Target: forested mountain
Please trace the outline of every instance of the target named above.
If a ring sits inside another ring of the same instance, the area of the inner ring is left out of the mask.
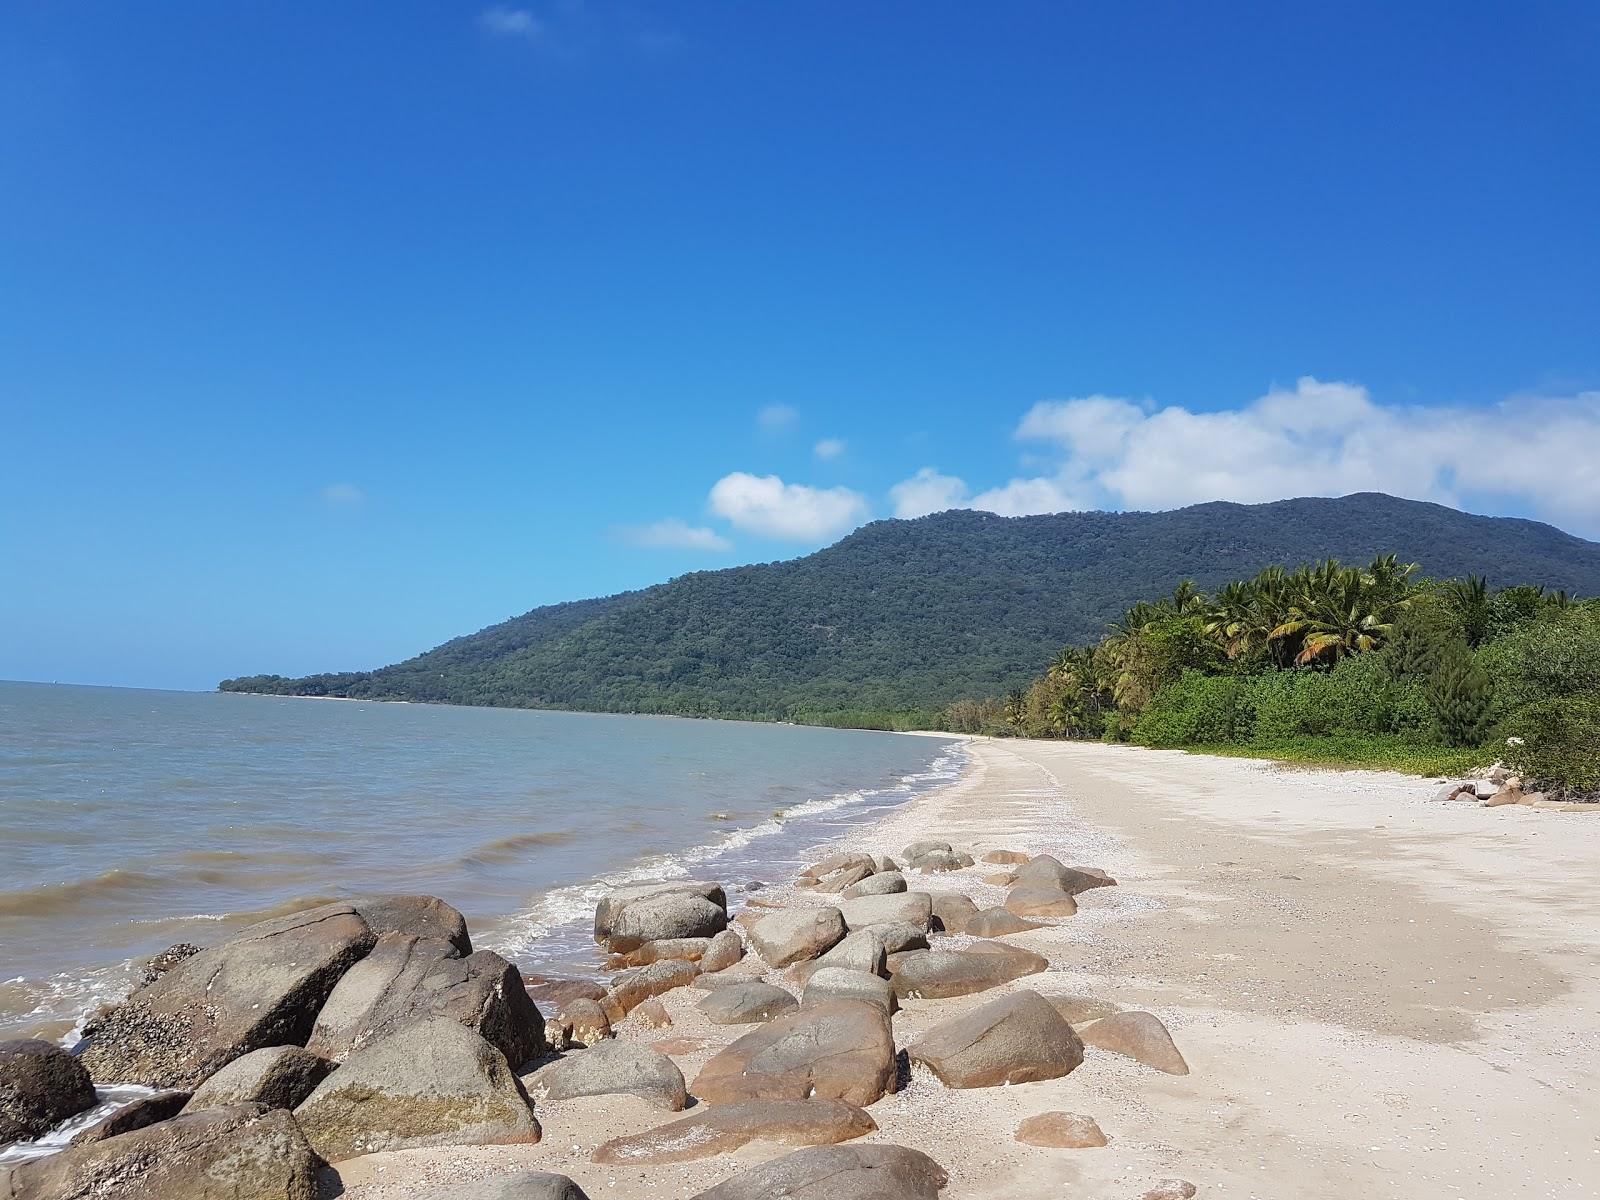
[[[1493,583],[1534,583],[1585,595],[1600,593],[1600,546],[1533,521],[1468,515],[1440,506],[1367,493],[1337,499],[1305,498],[1258,505],[1216,502],[1160,513],[1073,513],[1013,518],[966,510],[869,524],[824,550],[796,560],[695,573],[641,591],[538,609],[379,670],[305,677],[257,676],[223,681],[223,690],[530,707],[798,719],[843,711],[935,708],[957,699],[997,695],[1029,682],[1059,646],[1095,640],[1134,600],[1168,592],[1184,578],[1208,589],[1275,563],[1287,566],[1331,556],[1356,564],[1390,552],[1437,578],[1484,574]]]

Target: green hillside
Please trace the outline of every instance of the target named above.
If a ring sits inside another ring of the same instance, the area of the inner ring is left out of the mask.
[[[1494,583],[1534,583],[1587,595],[1600,593],[1600,546],[1533,521],[1482,517],[1375,493],[1333,499],[1306,498],[1259,505],[1212,503],[1162,513],[1071,513],[1010,519],[968,510],[868,524],[827,549],[790,561],[694,573],[639,592],[540,608],[390,667],[294,679],[259,675],[222,682],[223,690],[530,707],[773,718],[852,710],[927,709],[961,698],[997,695],[1028,683],[1059,646],[1092,641],[1132,603],[1189,579],[1208,589],[1275,563],[1288,566],[1330,556],[1356,563],[1391,551],[1437,578],[1481,574]]]

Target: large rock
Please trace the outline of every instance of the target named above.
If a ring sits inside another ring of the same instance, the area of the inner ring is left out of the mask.
[[[727,898],[720,884],[701,881],[671,881],[636,885],[616,889],[597,904],[594,928],[595,940],[614,952],[626,953],[649,941],[674,938],[709,937],[727,928]]]
[[[315,1151],[331,1163],[377,1151],[429,1146],[528,1143],[539,1141],[540,1129],[525,1091],[503,1054],[480,1035],[449,1017],[432,1017],[418,1021],[378,1041],[361,1046],[293,1111]]]
[[[456,958],[449,942],[390,932],[381,938],[366,959],[349,969],[319,1013],[306,1049],[338,1062],[355,1050],[425,1016],[448,1016],[479,1033],[499,1049],[515,1067],[545,1049],[544,1020],[530,996],[517,967],[490,950]]]
[[[740,962],[744,955],[743,943],[738,932],[732,929],[725,929],[712,938],[705,953],[700,960],[700,968],[703,973],[713,973],[721,971]]]
[[[899,1006],[892,985],[878,974],[843,968],[829,967],[813,972],[806,982],[802,1000],[802,1005],[811,1006],[836,1000],[859,1000],[879,1005],[889,1016],[898,1011]]]
[[[677,959],[695,962],[701,961],[711,944],[712,939],[708,937],[664,939],[648,942],[625,954],[614,956],[615,965],[640,966],[668,959]]]
[[[864,927],[883,942],[886,954],[900,953],[911,950],[928,949],[930,944],[928,932],[914,924],[906,922],[891,922]]]
[[[586,999],[574,999],[561,1012],[560,1019],[570,1030],[569,1039],[586,1046],[590,1046],[611,1036],[611,1023],[601,1003]]]
[[[1031,857],[1028,853],[1001,849],[987,852],[981,856],[981,862],[998,865],[1021,865],[1029,861]]]
[[[1016,884],[1007,895],[1004,905],[1006,910],[1017,916],[1025,919],[1038,917],[1061,918],[1073,916],[1077,911],[1077,905],[1072,895],[1066,891],[1053,887],[1024,882]]]
[[[902,849],[902,857],[906,859],[908,863],[926,854],[937,851],[950,852],[954,849],[949,842],[934,840],[919,840],[911,843]]]
[[[1094,888],[1116,885],[1116,880],[1099,869],[1066,866],[1053,856],[1044,854],[1032,858],[1018,868],[1015,874],[1015,883],[1062,891],[1075,895]]]
[[[241,1055],[269,1045],[305,1044],[317,1014],[343,974],[372,948],[375,939],[366,923],[349,904],[330,904],[252,925],[227,942],[184,959],[122,1003],[97,1015],[91,1025],[92,1040],[82,1059],[97,1083],[130,1082],[160,1087],[192,1088]]]
[[[813,1147],[755,1166],[692,1198],[696,1200],[900,1200],[935,1200],[948,1180],[945,1171],[924,1153],[893,1145],[867,1144],[855,1146]]]
[[[971,921],[979,912],[975,904],[968,896],[957,893],[944,893],[932,897],[931,913],[933,929],[956,935],[965,934]]]
[[[974,865],[974,861],[971,856],[964,853],[950,850],[934,850],[909,860],[907,865],[909,869],[923,874],[944,873],[965,869]]]
[[[607,992],[605,987],[591,980],[551,979],[540,978],[536,982],[525,980],[528,992],[541,1011],[561,1014],[570,1002],[576,999],[601,1000]]]
[[[846,929],[840,908],[828,907],[773,912],[760,918],[750,930],[750,941],[762,959],[776,969],[815,958],[829,950],[845,936]]]
[[[968,1013],[934,1026],[906,1048],[910,1061],[928,1066],[947,1086],[961,1089],[1030,1082],[1063,1077],[1083,1063],[1083,1043],[1051,1004],[1036,992],[1023,991],[987,1002]]]
[[[616,1138],[600,1146],[591,1157],[597,1164],[650,1165],[700,1160],[734,1151],[755,1140],[789,1146],[830,1145],[860,1137],[877,1129],[877,1125],[863,1109],[837,1099],[807,1099],[799,1100],[766,1100],[711,1106],[687,1118],[645,1132]]]
[[[1026,920],[1003,908],[990,908],[976,913],[966,925],[963,932],[970,936],[988,938],[1005,936],[1041,928],[1039,923]]]
[[[841,892],[873,875],[875,871],[874,865],[869,862],[848,866],[816,879],[814,883],[815,890],[822,892],[835,893]]]
[[[254,1051],[235,1060],[201,1085],[189,1100],[187,1112],[239,1103],[259,1103],[271,1108],[294,1109],[333,1070],[335,1063],[300,1047],[282,1046]]]
[[[617,1024],[639,1004],[691,983],[699,974],[699,967],[690,961],[668,959],[616,976],[601,1005],[611,1025]]]
[[[872,925],[902,922],[912,924],[925,931],[929,928],[932,914],[932,897],[926,892],[907,892],[898,894],[858,897],[841,901],[839,908],[848,929],[852,931]]]
[[[1093,997],[1074,994],[1044,993],[1045,997],[1070,1024],[1081,1033],[1083,1024],[1120,1011],[1116,1004]]]
[[[1084,1043],[1131,1057],[1151,1067],[1173,1075],[1188,1075],[1189,1067],[1163,1023],[1151,1013],[1141,1011],[1116,1012],[1082,1026],[1079,1032]]]
[[[192,1093],[182,1090],[162,1090],[140,1097],[126,1104],[74,1135],[69,1144],[76,1146],[101,1141],[166,1121],[181,1114]]]
[[[355,911],[364,919],[375,937],[393,933],[447,941],[459,956],[471,955],[473,950],[465,919],[458,910],[437,897],[419,894],[395,894],[358,897],[350,902]]]
[[[666,1056],[650,1048],[616,1040],[602,1042],[588,1049],[574,1052],[535,1071],[528,1079],[529,1092],[534,1096],[560,1101],[592,1096],[629,1094],[640,1097],[656,1107],[669,1111],[682,1111],[687,1101],[685,1081],[678,1067]]]
[[[854,1001],[830,1001],[779,1018],[738,1039],[711,1058],[694,1081],[693,1094],[712,1104],[764,1099],[805,1099],[813,1096],[846,1100],[863,1108],[897,1087],[894,1040],[888,1015],[877,1005]]]
[[[849,934],[824,954],[810,962],[800,964],[794,973],[801,983],[806,982],[815,971],[827,968],[842,968],[886,976],[886,957],[888,952],[880,927],[861,929]]]
[[[418,1200],[590,1200],[584,1190],[567,1176],[543,1171],[522,1171],[507,1175],[494,1175],[487,1178],[438,1187],[430,1186],[426,1192],[418,1195]]]
[[[94,1106],[97,1097],[89,1073],[80,1061],[55,1044],[41,1040],[23,1039],[0,1042],[0,1145],[18,1140],[34,1140],[62,1121]]]
[[[798,1001],[791,993],[779,987],[755,979],[708,993],[698,1006],[699,1011],[713,1024],[722,1025],[751,1024],[767,1022],[798,1007]]]
[[[1076,1149],[1101,1147],[1108,1144],[1108,1139],[1093,1118],[1068,1112],[1054,1111],[1035,1115],[1022,1121],[1016,1130],[1015,1139],[1024,1144],[1048,1148]]]
[[[843,852],[830,856],[802,870],[799,875],[800,880],[818,880],[848,869],[864,867],[869,874],[877,869],[876,863],[872,856],[855,852]]]
[[[291,1113],[248,1103],[192,1113],[14,1166],[9,1175],[0,1176],[0,1195],[10,1200],[316,1200],[319,1163]]]
[[[963,949],[915,951],[890,957],[891,978],[896,994],[902,999],[933,999],[959,996],[980,992],[1046,969],[1049,963],[1039,955],[998,943],[983,943]],[[1016,952],[1012,954],[986,953],[991,948]]]
[[[903,873],[896,871],[888,871],[870,875],[842,889],[841,896],[848,899],[866,895],[883,895],[907,892],[907,884]]]

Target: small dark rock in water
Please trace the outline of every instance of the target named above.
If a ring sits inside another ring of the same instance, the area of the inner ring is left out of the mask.
[[[188,958],[200,952],[200,948],[193,943],[177,943],[152,957],[142,969],[139,986],[147,986],[178,964]]]
[[[75,1135],[70,1144],[74,1146],[84,1145],[132,1132],[177,1116],[191,1097],[189,1092],[180,1090],[167,1090],[137,1099]]]
[[[0,1144],[38,1137],[63,1120],[89,1109],[96,1103],[96,1094],[88,1072],[78,1059],[52,1043],[34,1038],[0,1042]]]
[[[220,1196],[312,1200],[317,1194],[318,1162],[291,1113],[247,1104],[183,1115],[101,1141],[72,1146],[59,1153],[14,1165],[5,1181],[14,1200],[57,1200],[61,1198],[114,1197],[118,1200],[211,1200]]]
[[[751,893],[763,890],[768,886],[763,881],[757,880],[752,880],[745,883],[742,890],[746,893]]]

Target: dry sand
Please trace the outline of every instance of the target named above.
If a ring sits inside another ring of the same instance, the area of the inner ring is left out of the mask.
[[[1010,989],[1079,994],[1157,1013],[1169,1026],[1192,1071],[1176,1078],[1091,1047],[1083,1067],[1060,1081],[953,1092],[919,1070],[908,1089],[871,1107],[880,1140],[925,1149],[951,1173],[945,1198],[1136,1197],[1163,1177],[1192,1180],[1202,1197],[1319,1198],[1583,1197],[1600,1194],[1600,816],[1432,802],[1432,781],[1385,773],[1294,770],[1257,762],[1085,744],[972,741],[965,776],[850,839],[856,846],[896,856],[907,841],[936,836],[973,852],[1015,848],[1109,870],[1121,884],[1080,895],[1080,914],[1056,926],[1005,939],[1048,956],[1053,969],[974,998],[911,1002],[896,1020],[897,1041]],[[587,1156],[604,1139],[672,1119],[629,1097],[537,1105],[546,1136],[539,1146],[399,1152],[344,1163],[340,1171],[351,1200],[426,1197],[431,1182],[457,1182],[529,1166],[568,1173],[594,1197],[685,1197],[783,1149],[762,1145],[707,1163],[649,1168],[598,1167]],[[1013,1130],[1027,1116],[1053,1109],[1094,1116],[1111,1141],[1104,1149],[1046,1150],[1016,1144]],[[637,1040],[711,1038],[706,1050],[672,1053],[690,1081],[713,1049],[744,1030],[710,1027],[693,1010],[702,993],[683,988],[664,997],[674,1028],[619,1031]],[[1000,903],[1004,891],[978,882],[982,868],[929,878],[929,890],[964,890],[982,905]]]

